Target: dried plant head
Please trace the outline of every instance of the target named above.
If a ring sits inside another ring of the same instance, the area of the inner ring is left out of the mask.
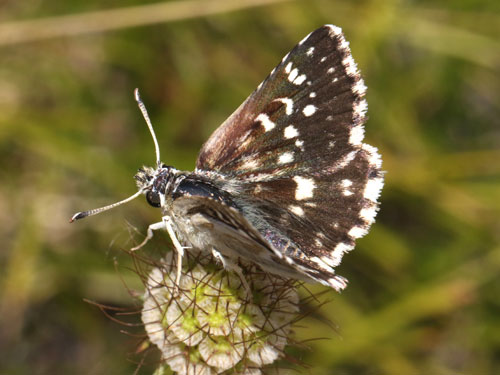
[[[254,265],[240,264],[248,288],[237,273],[223,269],[210,255],[197,254],[194,258],[191,250],[190,261],[184,263],[181,280],[178,289],[175,284],[175,262],[171,253],[155,264],[150,271],[145,283],[146,287],[142,312],[142,320],[149,339],[161,352],[162,364],[154,375],[162,374],[166,366],[179,375],[194,375],[237,374],[257,375],[267,373],[266,368],[285,356],[284,349],[291,339],[292,325],[303,317],[299,313],[299,298],[294,281],[271,275],[261,271]]]

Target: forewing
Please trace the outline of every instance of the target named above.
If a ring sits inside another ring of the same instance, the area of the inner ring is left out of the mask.
[[[343,254],[353,248],[355,239],[364,235],[374,220],[377,209],[377,201],[383,182],[380,157],[374,147],[363,144],[365,115],[367,107],[364,97],[366,89],[341,30],[335,26],[327,25],[311,33],[290,52],[257,89],[212,135],[202,148],[197,163],[197,173],[209,175],[214,173],[238,181],[238,191],[248,207],[258,206],[261,217],[251,214],[248,219],[263,233],[266,223],[270,224],[274,235],[282,236],[301,250],[301,255],[289,255],[290,261],[313,271],[324,270],[328,273],[339,264]],[[287,251],[277,243],[275,247],[283,252]],[[319,282],[325,276],[317,276]]]
[[[366,106],[364,99],[365,87],[340,29],[334,26],[327,25],[313,32],[295,47],[247,99],[211,136],[201,149],[197,162],[197,169],[222,172],[227,175],[239,175],[243,178],[249,175],[269,173],[274,175],[285,174],[291,169],[315,167],[331,165],[332,160],[338,160],[362,140]]]

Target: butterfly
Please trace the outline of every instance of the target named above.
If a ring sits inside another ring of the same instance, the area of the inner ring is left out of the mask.
[[[266,272],[290,278],[324,284],[339,291],[346,287],[348,281],[334,272],[344,254],[353,249],[357,238],[364,236],[375,219],[378,209],[378,200],[384,181],[380,156],[376,148],[363,143],[366,115],[365,86],[341,29],[327,24],[309,34],[290,51],[257,88],[210,137],[202,147],[193,172],[180,171],[161,162],[158,143],[146,109],[136,89],[136,99],[154,140],[156,153],[156,167],[141,167],[135,177],[139,191],[123,201],[104,207],[75,214],[70,222],[110,209],[144,194],[148,203],[161,209],[162,220],[150,225],[144,242],[133,250],[140,248],[152,237],[155,230],[167,230],[177,253],[177,284],[179,280],[184,251],[193,248],[210,252],[227,268],[238,270],[238,258],[258,265]]]

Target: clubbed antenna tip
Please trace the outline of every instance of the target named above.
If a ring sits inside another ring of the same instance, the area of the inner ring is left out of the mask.
[[[77,213],[73,215],[69,222],[72,223],[76,220],[84,218],[87,216],[89,216],[84,212],[77,212]]]
[[[134,96],[137,103],[146,122],[152,136],[155,147],[156,158],[156,162],[158,167],[161,165],[160,156],[160,152],[158,143],[153,127],[146,108],[140,97],[139,91],[137,87],[134,91]]]
[[[103,207],[82,212],[78,212],[72,216],[72,218],[68,221],[71,223],[75,221],[75,220],[82,219],[86,217],[95,215],[113,208],[128,202],[134,199],[143,193],[142,189],[137,192],[131,196],[123,200]]]

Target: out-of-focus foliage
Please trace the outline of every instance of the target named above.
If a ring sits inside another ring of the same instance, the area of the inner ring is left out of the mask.
[[[324,23],[342,26],[368,86],[369,117],[366,139],[381,150],[387,173],[380,214],[369,235],[365,237],[337,270],[352,282],[342,296],[328,290],[329,303],[318,312],[339,327],[331,330],[319,319],[307,319],[297,331],[297,340],[326,339],[307,343],[313,350],[292,350],[289,355],[310,366],[309,373],[346,375],[500,374],[500,95],[500,3],[496,1],[347,1],[310,0],[295,1],[139,27],[10,44],[0,44],[0,374],[132,374],[142,355],[132,355],[142,336],[141,327],[125,327],[111,320],[83,298],[132,311],[138,310],[125,286],[141,291],[139,276],[129,270],[131,259],[120,250],[131,247],[131,235],[139,238],[149,223],[157,221],[159,213],[141,199],[102,215],[69,226],[68,219],[74,212],[119,200],[136,191],[132,177],[139,166],[155,162],[152,142],[131,94],[139,86],[160,140],[163,161],[182,169],[192,169],[199,147],[212,131],[238,106],[298,40]],[[0,6],[0,27],[13,21],[139,5],[139,1],[42,1],[4,1]],[[151,355],[138,373],[150,374],[157,364]],[[117,318],[138,325],[139,314]],[[121,334],[123,328],[137,336]],[[309,286],[314,293],[324,288]],[[166,242],[160,235],[155,241]]]

